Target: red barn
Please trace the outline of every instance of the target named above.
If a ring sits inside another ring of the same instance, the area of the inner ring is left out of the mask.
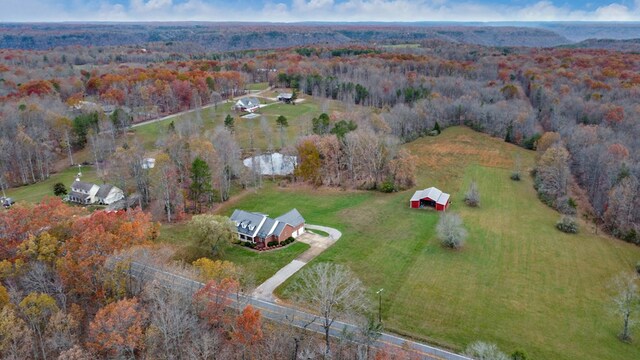
[[[421,208],[432,207],[439,211],[445,211],[450,204],[450,195],[447,193],[445,193],[434,187],[432,187],[425,189],[416,191],[412,197],[410,201],[410,208]]]

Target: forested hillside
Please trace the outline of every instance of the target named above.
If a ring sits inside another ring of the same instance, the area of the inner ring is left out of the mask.
[[[0,24],[0,48],[39,50],[70,46],[106,46],[129,45],[152,46],[153,44],[178,43],[192,51],[223,51],[253,49],[266,49],[315,44],[359,44],[390,41],[413,42],[428,39],[438,39],[463,43],[497,46],[553,46],[570,43],[567,39],[549,30],[527,27],[455,26],[445,26],[434,24],[324,24],[305,23],[289,24],[242,23],[179,23],[103,24]]]

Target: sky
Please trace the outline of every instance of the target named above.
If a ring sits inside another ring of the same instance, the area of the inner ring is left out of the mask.
[[[640,0],[595,0],[591,1],[569,0],[402,0],[171,0],[0,0],[0,22],[121,21],[254,21],[283,22],[320,21],[391,21],[400,22],[431,21],[640,21]]]

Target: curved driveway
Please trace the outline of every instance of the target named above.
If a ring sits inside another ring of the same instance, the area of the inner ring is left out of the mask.
[[[313,259],[337,241],[343,234],[338,230],[333,228],[322,226],[308,224],[305,226],[307,230],[319,230],[328,233],[328,237],[318,235],[307,232],[299,236],[297,240],[301,242],[309,244],[310,248],[277,272],[270,278],[256,288],[252,294],[256,298],[269,301],[277,301],[273,294],[274,290]]]

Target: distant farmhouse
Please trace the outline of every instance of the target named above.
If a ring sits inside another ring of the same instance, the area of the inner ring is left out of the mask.
[[[68,197],[69,201],[80,204],[87,205],[95,204],[104,205],[110,205],[124,198],[124,192],[117,187],[108,184],[98,185],[91,183],[83,182],[78,179],[71,185],[71,192]]]
[[[281,102],[287,103],[287,104],[292,102],[293,100],[293,93],[281,93],[277,96],[277,100]]]
[[[142,163],[141,165],[142,169],[148,170],[149,169],[153,169],[155,166],[156,161],[155,158],[144,158]]]
[[[432,187],[425,189],[416,191],[410,200],[410,208],[427,208],[431,207],[438,211],[445,211],[449,207],[450,203],[450,195],[434,187]]]
[[[305,232],[305,220],[297,210],[293,209],[287,213],[277,218],[273,219],[264,214],[239,210],[235,210],[230,219],[234,222],[239,240],[257,244],[257,247],[264,247],[270,242],[274,241],[281,242],[291,237],[295,238]]]
[[[240,99],[236,102],[234,106],[235,110],[246,112],[250,112],[252,113],[258,109],[259,109],[260,105],[260,103],[258,99],[254,97],[245,97]]]

